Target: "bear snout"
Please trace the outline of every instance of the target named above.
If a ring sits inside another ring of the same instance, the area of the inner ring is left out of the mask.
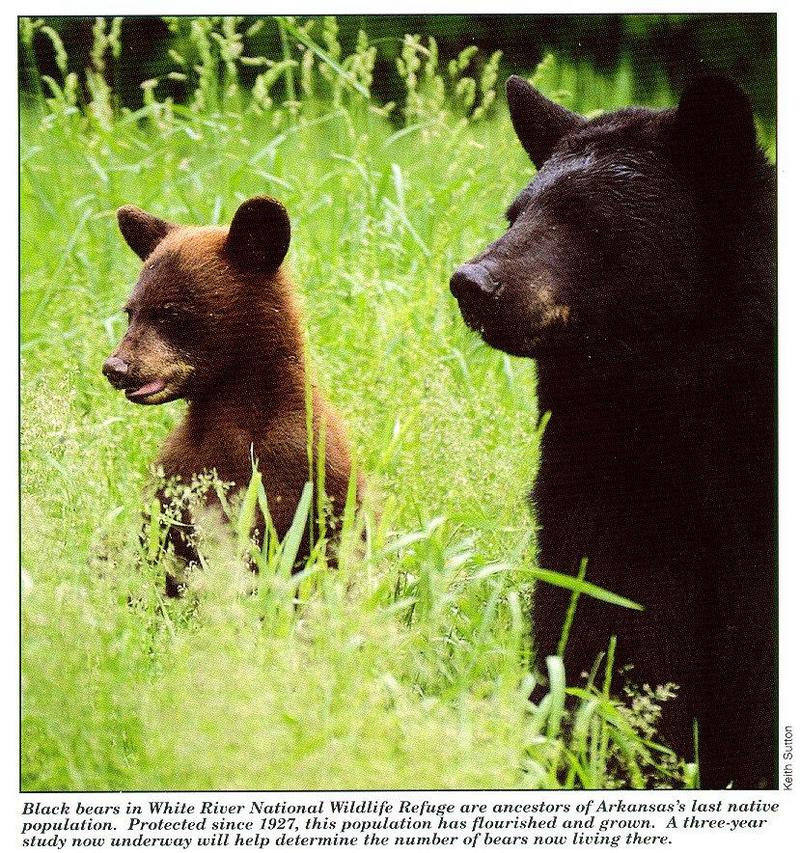
[[[458,300],[500,295],[501,283],[494,273],[493,269],[482,263],[467,263],[458,267],[453,274],[450,281],[450,289],[453,296]]]
[[[129,380],[130,365],[118,356],[112,355],[104,362],[102,369],[102,373],[107,378],[111,385],[118,389],[125,387]]]

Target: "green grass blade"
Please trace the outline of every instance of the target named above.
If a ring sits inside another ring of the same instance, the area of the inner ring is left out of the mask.
[[[261,484],[261,473],[254,467],[252,473],[237,520],[236,529],[237,546],[240,554],[249,553],[252,532],[254,528],[256,519],[256,509],[258,498],[259,488]]]
[[[563,658],[572,624],[581,592],[580,588],[575,588],[572,592],[564,621],[557,651],[559,657]],[[583,584],[586,574],[588,561],[586,557],[583,557],[580,562],[577,578],[578,582]]]
[[[288,578],[291,574],[296,561],[311,509],[313,492],[313,488],[310,482],[305,483],[292,523],[281,545],[278,572],[280,576]]]
[[[547,723],[547,736],[554,739],[560,730],[563,712],[565,707],[566,693],[566,675],[563,660],[557,656],[547,656],[546,661],[549,683],[549,694],[552,698]]]
[[[280,24],[289,34],[307,47],[324,62],[331,67],[344,82],[369,101],[371,97],[370,92],[345,69],[296,26],[285,18],[278,17]]]
[[[563,588],[583,594],[607,603],[634,610],[644,610],[643,606],[627,598],[616,594],[601,587],[586,581],[581,581],[576,577],[541,568],[535,567],[527,570],[535,579]]]

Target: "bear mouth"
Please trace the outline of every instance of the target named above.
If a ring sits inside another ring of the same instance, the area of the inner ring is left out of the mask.
[[[480,335],[484,342],[492,348],[513,356],[539,359],[543,358],[558,357],[570,353],[570,336],[564,323],[543,322],[541,317],[522,318],[499,311],[488,311],[468,302],[459,302],[459,307],[465,323],[472,331]]]
[[[131,402],[144,405],[155,405],[172,401],[182,397],[187,387],[187,383],[194,371],[191,365],[180,363],[175,365],[165,376],[158,376],[145,381],[134,380],[140,384],[129,383],[124,389],[126,398]]]
[[[125,389],[125,396],[131,402],[143,405],[155,405],[172,401],[180,397],[180,390],[174,386],[170,379],[157,378],[137,387]]]
[[[504,332],[497,332],[482,328],[479,332],[485,343],[493,348],[513,356],[532,358],[537,358],[556,354],[561,348],[539,336],[526,334],[518,336]]]
[[[552,345],[543,340],[543,336],[529,333],[517,328],[515,323],[506,325],[500,318],[488,318],[471,309],[471,306],[460,304],[461,312],[466,325],[475,333],[479,334],[485,343],[494,349],[516,356],[527,357],[535,357],[543,351],[553,349]]]
[[[129,388],[125,390],[126,398],[136,400],[141,400],[154,395],[162,391],[166,388],[166,381],[162,379],[155,379],[136,388]]]

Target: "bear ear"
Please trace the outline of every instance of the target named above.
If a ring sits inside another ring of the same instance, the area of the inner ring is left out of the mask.
[[[290,243],[291,228],[288,214],[284,206],[274,198],[262,196],[249,199],[240,205],[234,216],[225,245],[225,252],[233,264],[242,269],[270,273],[278,269],[285,257]]]
[[[517,76],[512,76],[507,79],[506,90],[512,123],[520,141],[538,170],[550,156],[560,139],[583,124],[584,119],[561,106],[547,99],[523,79]]]
[[[132,205],[126,205],[117,211],[118,225],[123,236],[130,248],[144,261],[151,254],[168,233],[178,227],[171,223],[151,215]]]
[[[704,75],[693,80],[684,91],[674,116],[672,131],[677,155],[681,166],[699,175],[704,179],[724,177],[735,179],[736,172],[749,164],[758,148],[752,108],[748,97],[737,83],[722,75]]]

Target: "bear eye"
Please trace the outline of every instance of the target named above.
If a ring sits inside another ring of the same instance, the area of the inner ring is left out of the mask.
[[[172,304],[166,304],[156,309],[155,314],[155,319],[158,324],[167,324],[177,319],[181,315],[181,310],[176,306]]]

